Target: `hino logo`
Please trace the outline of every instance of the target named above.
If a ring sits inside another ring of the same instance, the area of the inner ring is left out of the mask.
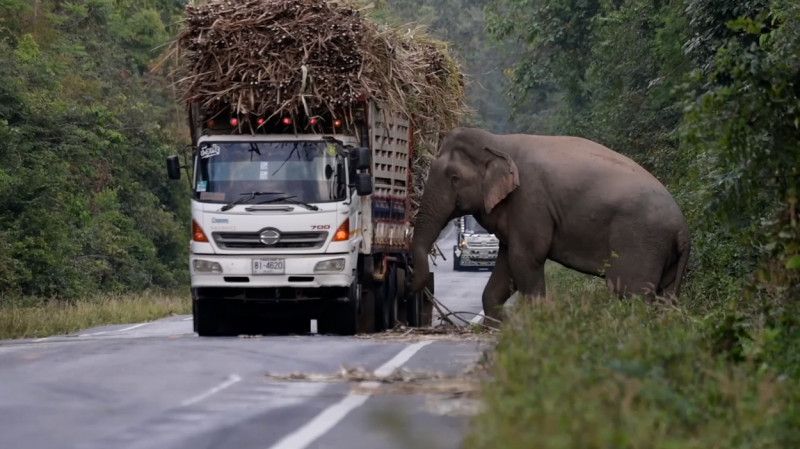
[[[261,232],[259,236],[260,242],[266,246],[270,246],[276,244],[280,239],[280,233],[276,230],[272,229],[268,229]]]

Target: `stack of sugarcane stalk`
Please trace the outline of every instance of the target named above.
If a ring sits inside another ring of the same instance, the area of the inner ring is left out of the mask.
[[[448,52],[445,44],[420,32],[402,31],[371,21],[362,9],[350,3],[321,0],[216,0],[198,5],[186,5],[185,24],[166,54],[177,59],[176,79],[181,100],[198,102],[206,110],[231,109],[234,114],[254,114],[261,117],[291,114],[316,115],[323,111],[340,114],[362,97],[374,99],[384,104],[385,108],[405,113],[415,126],[416,162],[425,174],[431,154],[436,152],[440,135],[458,124],[459,117],[465,112],[463,81],[459,68]],[[414,201],[420,198],[417,190]]]

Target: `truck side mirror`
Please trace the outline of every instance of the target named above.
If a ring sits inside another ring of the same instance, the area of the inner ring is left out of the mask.
[[[355,150],[354,155],[354,168],[357,170],[370,169],[372,164],[372,153],[370,149],[366,147],[360,147]]]
[[[180,179],[181,175],[180,170],[180,164],[178,156],[171,156],[167,158],[167,169],[168,175],[170,179],[176,180]]]
[[[355,185],[357,193],[360,196],[370,195],[373,191],[372,179],[370,173],[357,173],[355,179]]]

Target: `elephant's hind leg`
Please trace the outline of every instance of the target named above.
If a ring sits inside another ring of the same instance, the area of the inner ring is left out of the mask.
[[[635,295],[641,295],[651,300],[656,298],[661,288],[662,278],[665,268],[665,255],[671,252],[672,240],[663,238],[668,234],[659,223],[647,223],[643,225],[636,226],[632,223],[625,223],[612,231],[609,241],[609,249],[617,255],[612,257],[606,270],[606,281],[610,290],[621,297],[629,297]]]
[[[654,261],[644,260],[635,260],[635,257],[631,257],[632,260],[627,263],[623,260],[616,266],[609,267],[606,273],[606,282],[609,290],[621,297],[629,297],[635,295],[641,295],[649,299],[655,299],[661,276],[662,269],[662,265]]]
[[[498,252],[495,266],[483,292],[482,299],[484,314],[489,317],[498,320],[502,320],[502,308],[504,304],[513,292],[511,286],[511,278],[507,246],[501,245]]]

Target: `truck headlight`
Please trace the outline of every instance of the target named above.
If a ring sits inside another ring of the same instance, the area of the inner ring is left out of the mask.
[[[193,265],[194,271],[200,273],[222,273],[223,271],[221,265],[217,262],[200,259],[193,259]]]
[[[314,272],[340,272],[344,270],[345,266],[345,258],[337,258],[318,262],[314,268]]]

